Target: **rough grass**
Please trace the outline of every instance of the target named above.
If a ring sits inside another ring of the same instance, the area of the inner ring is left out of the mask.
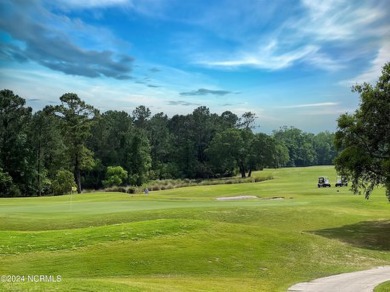
[[[258,173],[256,176],[246,178],[242,178],[238,176],[234,177],[215,179],[177,179],[155,180],[149,182],[139,187],[131,186],[114,186],[106,188],[104,191],[109,192],[120,192],[132,194],[142,194],[146,188],[151,191],[169,190],[179,188],[194,186],[207,186],[212,185],[233,184],[252,183],[256,183],[272,179],[273,177],[270,175],[262,175]]]
[[[61,275],[61,282],[51,283],[44,282],[0,283],[0,290],[25,291],[255,291],[284,291],[292,284],[338,273],[360,270],[390,263],[390,207],[382,189],[377,189],[368,202],[361,196],[352,195],[347,188],[317,189],[317,177],[323,175],[336,178],[333,167],[313,167],[269,170],[254,174],[260,176],[273,176],[273,180],[256,183],[197,186],[161,191],[151,191],[148,196],[141,194],[97,193],[57,197],[0,199],[0,275]],[[240,196],[257,195],[258,199],[238,201],[217,201],[218,197]]]

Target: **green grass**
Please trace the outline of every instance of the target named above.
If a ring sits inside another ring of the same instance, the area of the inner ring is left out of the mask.
[[[377,286],[374,290],[374,292],[389,292],[390,290],[390,281],[388,281],[386,282],[381,284]]]
[[[260,176],[273,176],[273,180],[255,183],[197,186],[152,192],[147,196],[142,194],[102,193],[36,198],[13,198],[0,200],[0,275],[61,275],[61,282],[49,283],[43,281],[18,283],[0,282],[0,290],[21,291],[225,291],[284,291],[292,284],[338,273],[360,270],[390,263],[390,206],[382,189],[376,189],[369,202],[361,196],[352,195],[348,188],[317,189],[317,176],[324,175],[335,178],[336,174],[333,167],[319,167],[267,170],[253,174]],[[234,201],[219,201],[215,198],[253,194],[257,199]]]

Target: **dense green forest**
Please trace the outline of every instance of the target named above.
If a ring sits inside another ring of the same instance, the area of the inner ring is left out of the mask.
[[[198,107],[191,114],[169,117],[162,112],[152,115],[151,111],[143,105],[139,106],[130,114],[124,111],[109,111],[101,113],[91,105],[86,104],[76,94],[68,93],[60,97],[59,105],[46,107],[34,113],[24,99],[5,89],[0,91],[0,196],[37,196],[62,193],[61,188],[68,182],[80,192],[84,189],[98,189],[114,184],[141,185],[149,180],[173,178],[209,178],[233,176],[239,174],[243,177],[251,176],[252,170],[260,170],[267,167],[288,167],[332,164],[337,153],[334,147],[334,134],[327,132],[312,134],[293,127],[282,127],[269,135],[257,132],[255,128],[256,115],[250,111],[239,116],[227,110],[220,115],[213,113],[205,106]]]

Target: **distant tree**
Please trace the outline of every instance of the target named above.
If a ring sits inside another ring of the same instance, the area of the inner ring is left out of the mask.
[[[86,145],[94,154],[94,165],[92,169],[88,171],[84,171],[84,183],[86,187],[97,189],[103,187],[103,181],[106,175],[106,170],[108,166],[116,165],[126,168],[125,162],[126,160],[128,150],[128,146],[135,130],[133,123],[133,119],[129,114],[124,111],[114,111],[110,110],[101,114],[100,118],[91,126],[91,134],[88,139]]]
[[[207,150],[207,154],[210,160],[210,162],[215,173],[220,176],[230,176],[234,174],[236,169],[239,169],[242,176],[245,177],[246,175],[245,167],[246,163],[245,159],[246,157],[245,143],[241,134],[241,130],[232,128],[224,131],[220,133],[217,133],[211,142]]]
[[[204,106],[200,106],[194,110],[191,116],[191,124],[188,130],[190,130],[190,136],[192,136],[196,153],[196,161],[194,170],[196,177],[208,178],[212,175],[209,169],[208,165],[207,156],[205,152],[209,144],[213,138],[217,130],[217,126],[215,122],[216,118],[212,113],[211,115],[209,108]]]
[[[290,160],[289,154],[289,150],[283,142],[277,141],[274,138],[275,145],[275,149],[273,163],[274,163],[273,166],[277,168],[287,166]]]
[[[250,129],[244,129],[230,128],[220,133],[217,133],[211,142],[206,152],[209,157],[212,168],[215,173],[220,176],[227,176],[232,175],[238,170],[242,177],[251,177],[252,171],[265,168],[263,167],[273,166],[276,152],[276,143],[271,137],[263,133],[253,134]]]
[[[106,175],[106,180],[103,181],[103,185],[106,187],[109,187],[114,185],[118,186],[120,185],[127,180],[128,174],[126,170],[125,170],[120,166],[110,166],[107,168]]]
[[[258,133],[253,136],[250,142],[249,151],[249,160],[248,173],[248,177],[250,177],[253,170],[260,170],[266,167],[271,167],[275,165],[276,145],[275,140],[271,137],[263,133]]]
[[[33,173],[31,147],[28,141],[28,128],[32,115],[32,109],[25,106],[25,100],[14,93],[10,90],[5,89],[0,91],[0,166],[3,170],[3,173],[12,178],[12,186],[9,190],[11,196],[29,196],[34,192],[33,187]]]
[[[67,170],[59,170],[56,175],[54,179],[52,184],[52,188],[54,195],[62,195],[66,194],[71,193],[72,189],[76,187],[76,186],[72,172],[71,172]]]
[[[245,112],[239,119],[237,124],[239,128],[250,129],[256,128],[255,127],[255,121],[257,117],[256,114],[249,111],[250,112]]]
[[[13,191],[12,188],[13,187],[12,178],[6,171],[5,173],[1,167],[0,168],[0,197],[4,197],[11,196]]]
[[[152,164],[153,177],[159,179],[170,178],[172,175],[169,170],[169,165],[172,159],[170,154],[172,153],[172,136],[169,131],[168,124],[169,119],[163,112],[156,114],[150,119],[148,129],[148,138],[150,143]]]
[[[196,171],[195,171],[197,160],[196,162],[197,153],[194,140],[192,129],[193,123],[193,119],[192,115],[174,115],[168,122],[168,128],[170,132],[171,136],[172,146],[170,155],[171,159],[171,170],[175,172],[171,174],[175,177],[182,178],[194,178]]]
[[[342,151],[336,158],[335,163],[337,171],[344,175],[347,175],[352,181],[352,188],[356,194],[363,189],[367,200],[375,186],[384,185],[386,189],[386,195],[390,202],[390,95],[390,62],[383,66],[382,74],[375,86],[365,83],[361,85],[356,85],[352,87],[352,91],[359,93],[361,102],[359,107],[354,114],[343,114],[338,119],[338,127],[335,140],[337,148]]]
[[[144,129],[147,127],[147,123],[151,116],[151,112],[150,109],[142,105],[137,107],[136,108],[133,112],[133,116],[135,120],[134,122],[137,127],[143,129]]]
[[[257,140],[251,129],[247,127],[243,129],[238,129],[243,142],[243,144],[239,152],[239,158],[237,161],[242,178],[245,178],[246,176],[251,177],[252,171],[256,169],[260,159],[260,154],[261,148],[258,148],[258,144],[256,140]]]
[[[236,127],[239,120],[238,116],[230,111],[226,111],[222,113],[220,117],[221,123],[221,128],[224,130],[228,128],[232,128]]]
[[[172,170],[176,170],[176,176],[180,177],[195,178],[206,178],[212,176],[209,166],[206,153],[205,151],[216,132],[218,127],[217,122],[219,118],[217,114],[211,114],[208,108],[204,106],[202,106],[195,109],[193,113],[185,116],[181,115],[177,115],[173,116],[168,123],[168,127],[171,133],[172,149],[171,157],[173,158],[170,164]]]
[[[278,144],[283,144],[287,147],[289,154],[288,152],[289,161],[286,166],[305,166],[314,165],[317,161],[317,155],[314,149],[313,143],[314,135],[306,133],[301,130],[294,127],[288,127],[284,126],[277,131],[273,131],[273,136]]]
[[[313,146],[316,153],[317,160],[317,164],[320,165],[329,165],[333,164],[333,161],[336,156],[337,152],[336,148],[334,144],[335,134],[327,131],[323,132],[321,132],[314,136],[313,139]]]
[[[64,142],[67,148],[69,158],[73,169],[75,181],[76,181],[78,193],[81,193],[81,170],[90,168],[93,153],[85,147],[87,139],[91,134],[90,128],[100,114],[93,106],[87,104],[83,101],[74,93],[68,93],[60,96],[61,105],[55,106],[48,106],[45,110],[53,113],[62,121],[62,134],[64,138]]]
[[[58,119],[44,111],[37,111],[33,116],[30,124],[29,135],[29,144],[31,145],[34,161],[32,165],[34,169],[34,187],[36,195],[40,196],[45,194],[49,190],[50,180],[54,178],[54,176],[58,169],[67,168],[69,167],[66,157],[64,141],[62,136]]]
[[[151,167],[150,145],[146,135],[144,131],[139,130],[134,133],[129,143],[126,147],[127,151],[124,163],[126,170],[128,171],[130,183],[138,186],[142,185],[149,177],[149,171]]]
[[[102,164],[106,166],[115,165],[122,166],[127,152],[126,146],[129,142],[135,130],[132,117],[124,111],[107,111],[101,115],[97,122],[92,125],[91,131],[92,135],[88,139],[87,146],[95,153],[95,157],[101,160]]]

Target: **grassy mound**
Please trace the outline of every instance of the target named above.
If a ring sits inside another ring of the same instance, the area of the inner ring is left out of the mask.
[[[266,170],[256,175],[271,176],[275,179],[256,183],[192,186],[161,191],[151,191],[148,195],[117,193],[96,193],[55,197],[0,199],[0,275],[14,275],[1,279],[0,290],[21,291],[236,291],[284,291],[294,283],[343,272],[360,270],[390,263],[390,207],[382,189],[377,189],[368,202],[361,196],[352,195],[348,188],[317,188],[317,176],[326,175],[331,178],[336,176],[333,167],[312,167],[270,170]],[[254,196],[246,200],[216,200],[220,197],[233,197]],[[35,275],[43,275],[42,280]]]

